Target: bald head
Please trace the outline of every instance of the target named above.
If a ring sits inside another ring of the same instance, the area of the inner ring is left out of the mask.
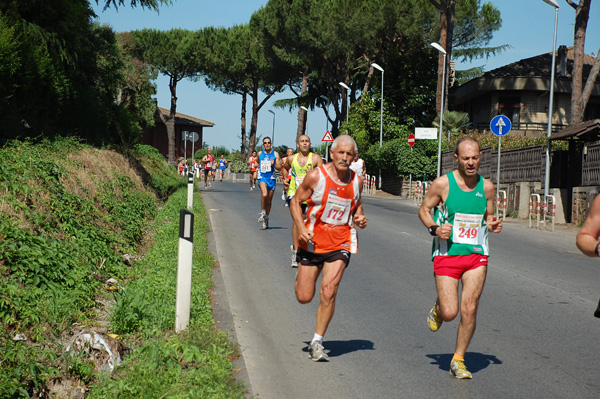
[[[462,146],[469,144],[467,145],[475,145],[480,151],[480,147],[479,144],[477,140],[471,137],[466,136],[462,138],[456,143],[454,154],[458,157],[461,147]]]

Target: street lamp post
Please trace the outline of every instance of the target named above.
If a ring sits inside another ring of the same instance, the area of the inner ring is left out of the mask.
[[[308,116],[308,112],[309,110],[305,106],[301,106],[301,109],[305,111],[305,125],[304,134],[307,134],[308,122],[307,120]]]
[[[443,120],[444,100],[445,82],[446,60],[446,50],[442,48],[439,44],[434,42],[430,45],[443,54],[443,65],[442,88],[441,94],[440,113],[439,133],[438,142],[438,152],[437,173],[437,177],[440,177],[441,169],[441,146],[443,126]]]
[[[559,5],[555,0],[542,0],[546,3],[554,7],[555,9],[554,35],[553,39],[552,62],[551,76],[549,96],[548,117],[547,134],[547,138],[551,137],[552,131],[553,96],[554,90],[555,68],[556,48],[557,32],[557,28]],[[549,192],[550,170],[550,162],[551,144],[549,140],[547,140],[545,163],[546,163],[544,189],[544,202],[546,202]]]
[[[274,148],[275,144],[274,145],[274,140],[275,132],[274,134],[275,126],[275,115],[274,111],[270,110],[267,111],[273,115],[273,122],[272,135],[271,139],[272,143],[272,148]]]
[[[348,133],[348,119],[350,104],[350,89],[347,85],[342,82],[339,82],[339,85],[346,90],[348,98],[347,109],[346,117],[347,127],[347,135]]]
[[[187,131],[183,131],[184,143],[184,158],[186,161],[187,163],[187,144],[189,132]]]
[[[384,78],[384,69],[376,63],[372,63],[372,66],[381,72],[382,81],[381,82],[381,110],[380,115],[381,113],[380,120],[380,150],[382,147],[382,140],[383,118],[383,100]],[[381,168],[379,168],[378,188],[381,189]]]

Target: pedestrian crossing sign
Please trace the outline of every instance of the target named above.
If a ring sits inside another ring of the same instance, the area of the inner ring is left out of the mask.
[[[328,129],[322,139],[322,142],[333,142],[334,140],[332,136],[332,135]]]

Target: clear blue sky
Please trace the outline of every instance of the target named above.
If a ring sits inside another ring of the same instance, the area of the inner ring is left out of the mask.
[[[254,12],[268,1],[262,0],[175,0],[171,7],[162,7],[158,13],[140,8],[122,7],[117,11],[111,8],[103,12],[100,6],[94,7],[100,23],[109,25],[119,32],[147,28],[166,30],[174,28],[197,30],[207,26],[230,26],[247,23]],[[457,64],[458,69],[485,65],[486,71],[526,58],[552,51],[555,9],[541,0],[491,0],[500,11],[503,21],[501,29],[496,32],[490,46],[509,44],[512,48],[499,55],[486,60],[477,60],[470,64]],[[215,127],[204,129],[204,141],[210,146],[223,146],[235,150],[240,148],[240,121],[241,95],[228,95],[208,89],[203,83],[184,80],[178,84],[178,98],[177,111],[213,122]],[[290,112],[270,106],[275,99],[290,97],[284,93],[271,98],[259,113],[258,134],[262,137],[273,134],[273,116],[268,110],[275,111],[275,135],[274,144],[294,147],[297,124],[297,110]],[[559,5],[557,45],[572,46],[575,10],[563,0],[557,0]],[[595,55],[600,47],[600,7],[597,0],[592,3],[585,48],[586,53]],[[309,111],[308,122],[308,133],[314,146],[319,143],[326,131],[327,124],[323,110]],[[157,96],[160,107],[170,108],[168,79],[163,76],[157,80]],[[248,108],[248,131],[250,113]]]

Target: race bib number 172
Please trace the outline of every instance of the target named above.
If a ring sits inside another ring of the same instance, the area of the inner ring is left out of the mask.
[[[347,224],[351,208],[352,199],[344,198],[339,197],[333,194],[329,194],[325,208],[321,218],[323,222],[334,225],[342,225]]]

